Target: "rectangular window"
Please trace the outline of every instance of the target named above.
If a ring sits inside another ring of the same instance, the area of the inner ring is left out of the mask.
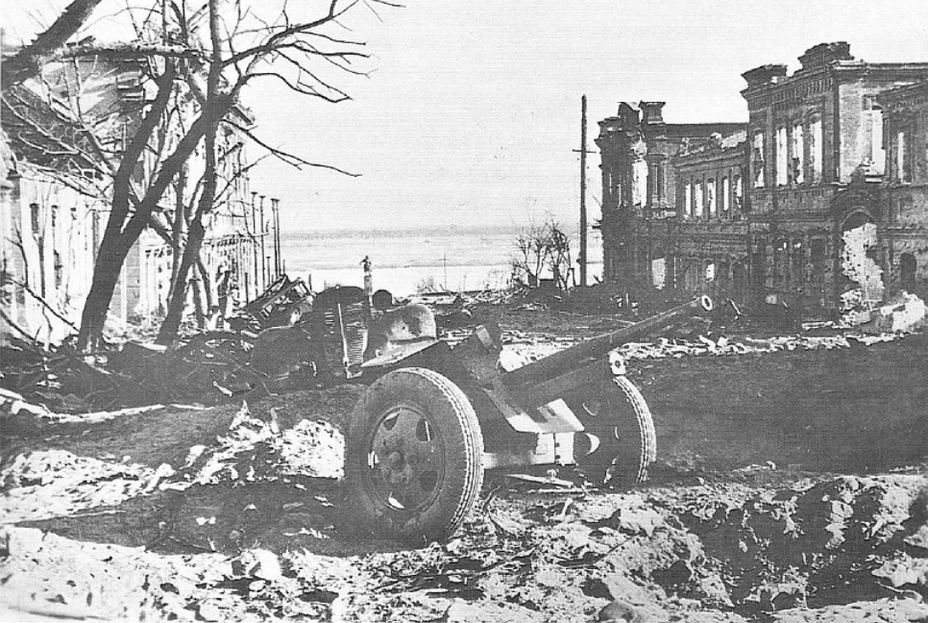
[[[895,158],[894,167],[896,176],[896,180],[905,183],[910,182],[910,176],[908,168],[909,158],[907,139],[907,132],[903,131],[897,132],[895,148]]]
[[[886,154],[883,145],[883,131],[882,110],[874,105],[872,108],[864,113],[865,117],[866,130],[869,137],[869,144],[865,147],[866,151],[865,156],[870,163],[873,175],[883,175],[885,170]]]
[[[716,183],[714,178],[709,178],[706,182],[706,195],[708,218],[713,218],[717,215],[716,189]]]
[[[703,196],[703,188],[701,180],[694,183],[693,198],[693,215],[698,218],[702,218],[703,214],[704,201]]]
[[[683,214],[685,217],[689,217],[692,212],[692,184],[688,182],[684,185]]]
[[[721,189],[720,193],[721,197],[721,209],[725,218],[729,215],[731,207],[730,196],[731,191],[729,178],[727,176],[722,178],[721,183]]]
[[[893,155],[893,171],[897,182],[904,182],[905,180],[904,166],[903,165],[905,161],[905,132],[896,132],[896,137],[895,152]]]
[[[776,147],[776,166],[775,177],[777,185],[787,185],[789,177],[788,175],[789,169],[787,131],[785,126],[777,127],[775,149]]]
[[[657,200],[663,199],[664,193],[663,194],[664,178],[664,167],[663,163],[659,162],[655,169],[655,180],[656,196]]]
[[[35,203],[30,203],[31,225],[31,233],[37,236],[42,234],[43,227],[42,218],[42,212],[39,204]]]
[[[734,207],[739,211],[743,209],[743,186],[741,174],[736,174],[734,178],[733,191]]]
[[[753,173],[754,188],[763,188],[765,185],[765,179],[764,140],[764,136],[763,132],[759,131],[753,135],[752,142],[752,160],[751,164]]]
[[[804,180],[804,134],[801,122],[797,122],[792,125],[791,143],[791,166],[790,171],[792,184],[802,184]]]
[[[822,124],[820,118],[813,118],[810,123],[809,134],[809,147],[808,145],[810,182],[817,182],[822,180],[823,161]]]

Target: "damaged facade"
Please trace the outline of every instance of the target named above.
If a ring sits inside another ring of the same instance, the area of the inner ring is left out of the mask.
[[[13,87],[4,99],[1,144],[3,160],[0,176],[0,236],[2,240],[2,282],[0,286],[4,334],[25,334],[43,341],[58,341],[76,331],[110,210],[107,159],[119,156],[130,140],[154,89],[142,76],[138,60],[110,60],[82,56],[45,65],[41,77]],[[220,146],[220,189],[225,189],[222,202],[211,213],[201,252],[201,268],[191,273],[190,301],[205,311],[216,309],[221,289],[244,301],[256,296],[283,271],[279,248],[277,201],[251,191],[244,154],[244,135],[223,125],[217,139]],[[186,235],[171,222],[176,210],[189,210],[204,167],[204,154],[199,148],[188,162],[183,176],[170,185],[154,216],[127,256],[110,306],[109,317],[119,325],[134,317],[160,316],[165,312],[174,268],[174,240]],[[156,133],[156,143],[164,151],[182,137],[181,123],[164,123]],[[150,148],[136,170],[138,191],[159,166],[159,157]],[[190,119],[195,110],[192,93],[175,101],[175,119]],[[247,127],[254,122],[247,110],[240,109],[236,120]]]
[[[928,63],[868,63],[854,59],[846,42],[815,45],[799,58],[802,67],[789,76],[785,65],[767,65],[745,72],[748,124],[664,124],[660,102],[641,102],[638,110],[622,102],[617,116],[601,120],[598,144],[602,152],[604,279],[628,287],[642,284],[717,295],[750,305],[772,303],[790,308],[801,318],[826,318],[856,307],[871,308],[903,291],[928,296],[928,205],[926,197],[925,97]]]

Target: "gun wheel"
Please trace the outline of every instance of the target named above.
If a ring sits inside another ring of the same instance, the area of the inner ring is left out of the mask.
[[[346,442],[345,471],[350,507],[367,530],[380,535],[419,543],[445,539],[460,527],[478,499],[483,477],[483,440],[478,420],[468,399],[456,385],[441,374],[422,368],[402,368],[386,374],[371,385],[352,411]]]
[[[635,385],[623,375],[606,379],[598,391],[590,390],[587,395],[573,399],[570,405],[585,428],[584,433],[578,433],[574,452],[578,467],[591,480],[597,484],[607,483],[620,486],[638,484],[647,478],[647,469],[656,459],[656,436],[652,415],[642,395]]]

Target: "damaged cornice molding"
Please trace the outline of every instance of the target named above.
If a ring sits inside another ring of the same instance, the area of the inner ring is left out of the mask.
[[[54,57],[58,59],[69,59],[89,57],[96,57],[113,60],[132,60],[148,58],[154,56],[183,59],[205,59],[207,54],[202,50],[185,46],[147,43],[119,43],[104,45],[91,42],[72,46],[62,50]]]

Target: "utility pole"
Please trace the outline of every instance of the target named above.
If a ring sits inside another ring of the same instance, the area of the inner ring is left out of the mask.
[[[283,272],[281,253],[280,223],[279,212],[279,199],[275,198],[271,198],[271,203],[273,212],[274,226],[274,239],[275,273],[272,279],[276,280]]]
[[[586,199],[586,169],[587,139],[586,135],[587,129],[587,98],[584,93],[581,100],[581,136],[580,159],[580,240],[579,258],[580,270],[580,287],[587,287],[587,222]]]
[[[267,274],[268,270],[265,243],[265,237],[267,232],[264,208],[266,195],[259,195],[260,200],[259,207],[260,231],[259,230],[261,259],[260,263],[261,267],[260,281],[260,285],[256,292],[261,293],[267,286]]]

